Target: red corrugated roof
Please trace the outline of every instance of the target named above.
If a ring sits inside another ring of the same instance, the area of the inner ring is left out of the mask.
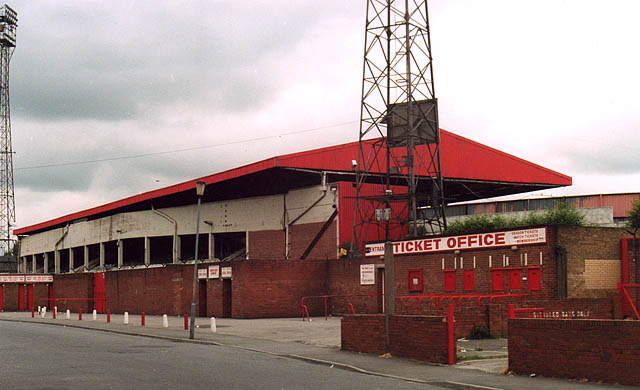
[[[99,206],[70,214],[52,220],[13,230],[16,235],[26,234],[76,220],[111,211],[142,202],[194,189],[196,182],[202,180],[209,185],[278,167],[350,172],[352,160],[357,159],[358,149],[358,141],[334,146],[284,155],[271,158],[244,166],[129,197]],[[553,186],[562,186],[571,185],[571,178],[567,176],[481,144],[442,129],[441,134],[441,158],[444,178],[496,181],[519,183],[541,183]],[[428,172],[417,172],[424,175]]]

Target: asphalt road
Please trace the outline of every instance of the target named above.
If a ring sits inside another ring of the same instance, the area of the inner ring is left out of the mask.
[[[2,322],[0,324],[0,389],[119,389],[123,388],[150,389],[371,389],[438,389],[439,387],[368,375],[277,356],[220,346],[192,344],[42,324]]]

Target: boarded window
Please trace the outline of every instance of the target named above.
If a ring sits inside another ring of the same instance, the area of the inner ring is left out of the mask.
[[[504,291],[504,271],[502,270],[492,270],[491,272],[492,286],[492,291]]]
[[[463,290],[466,291],[473,291],[475,288],[475,284],[474,271],[472,270],[465,270],[463,274]]]
[[[445,291],[448,292],[452,292],[456,290],[456,270],[445,270],[444,273],[444,281]]]
[[[519,269],[513,269],[509,270],[509,289],[512,290],[519,290],[521,287],[521,270]]]
[[[528,289],[531,291],[537,291],[541,290],[541,271],[540,267],[531,267],[529,268],[528,269],[528,276],[527,280],[528,284]]]

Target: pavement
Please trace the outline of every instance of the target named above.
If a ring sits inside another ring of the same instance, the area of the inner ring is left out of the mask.
[[[145,326],[141,326],[141,316],[130,314],[126,325],[122,314],[112,314],[108,324],[105,314],[97,314],[95,321],[91,313],[84,313],[81,321],[76,313],[72,313],[67,320],[66,313],[58,313],[57,319],[53,319],[50,311],[43,317],[36,313],[33,319],[30,312],[0,312],[0,320],[19,322],[33,322],[61,326],[68,326],[176,341],[225,346],[296,359],[377,376],[390,377],[452,389],[512,389],[537,390],[541,388],[560,389],[623,389],[632,387],[591,383],[558,378],[544,378],[532,373],[528,377],[508,374],[507,339],[470,340],[462,339],[457,341],[458,364],[451,366],[431,364],[398,357],[386,357],[340,350],[340,317],[315,318],[310,322],[295,318],[259,319],[234,319],[216,318],[214,333],[211,318],[196,318],[195,339],[188,339],[189,332],[184,329],[184,319],[180,316],[167,316],[167,327],[163,326],[163,316],[145,316]]]

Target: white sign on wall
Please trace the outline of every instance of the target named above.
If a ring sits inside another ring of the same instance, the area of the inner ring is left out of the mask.
[[[221,270],[221,277],[224,278],[232,278],[232,267],[222,267]]]
[[[207,279],[208,275],[208,271],[207,268],[199,268],[198,271],[198,279]]]
[[[393,242],[393,253],[396,255],[407,254],[416,254],[423,253],[469,249],[479,249],[519,245],[541,244],[546,242],[546,228],[537,228],[507,231],[454,236],[423,239],[417,239]],[[365,251],[367,257],[380,256],[384,256],[384,243],[366,244]]]
[[[360,284],[363,285],[370,285],[375,284],[375,265],[373,264],[364,264],[360,265]]]
[[[0,275],[0,283],[24,283],[25,281],[25,276],[23,275]]]
[[[213,278],[215,279],[220,277],[220,269],[219,265],[212,265],[208,267],[209,273],[209,277],[210,279]]]
[[[25,278],[27,283],[44,282],[53,282],[53,275],[26,275]]]

